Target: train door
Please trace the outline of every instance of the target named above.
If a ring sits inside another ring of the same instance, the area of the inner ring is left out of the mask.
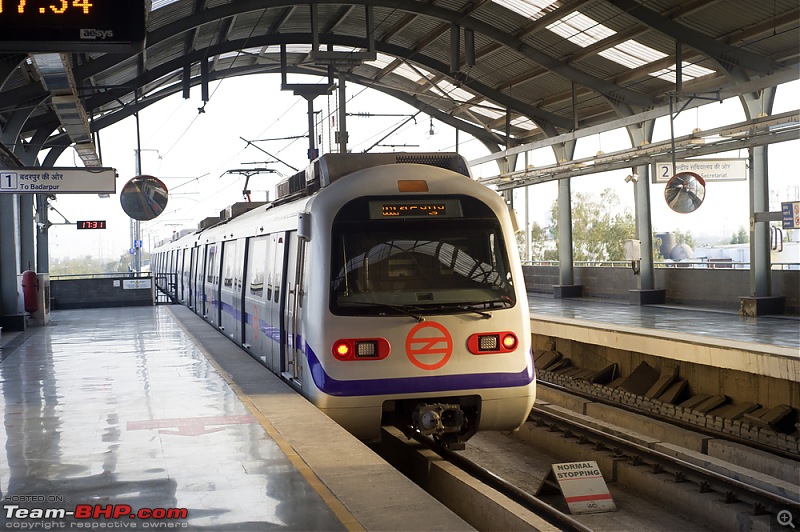
[[[277,368],[270,367],[271,361],[267,356],[268,346],[271,358],[271,338],[266,336],[268,323],[265,302],[266,292],[265,287],[266,261],[269,236],[261,236],[249,239],[247,245],[247,263],[244,296],[244,326],[243,345],[253,356],[266,365],[274,372],[278,372]]]
[[[285,322],[286,332],[285,352],[283,357],[282,376],[299,387],[302,383],[305,357],[303,352],[305,348],[304,333],[302,325],[303,309],[305,290],[305,241],[297,238],[297,232],[291,232],[287,234],[288,245],[287,260],[289,266],[286,271],[286,283]]]
[[[195,312],[201,316],[205,316],[206,312],[205,305],[205,294],[204,290],[205,268],[206,245],[203,245],[198,248],[197,258],[196,273],[195,287],[196,285],[196,301]]]
[[[220,296],[220,318],[219,325],[224,334],[233,340],[236,324],[235,308],[233,302],[233,295],[235,288],[234,276],[237,241],[232,240],[223,242],[222,247],[221,279]]]
[[[220,322],[220,272],[222,253],[221,247],[217,244],[209,244],[206,248],[205,273],[204,290],[204,318],[213,325],[219,326]]]
[[[281,321],[282,317],[281,297],[285,294],[282,289],[285,263],[284,250],[285,233],[277,233],[270,236],[270,240],[267,257],[267,268],[268,272],[267,293],[265,300],[269,321],[268,330],[272,340],[268,355],[269,365],[273,368],[282,368],[281,355],[285,341],[284,328]]]
[[[179,282],[178,291],[178,299],[181,303],[185,303],[185,289],[187,278],[186,248],[179,250],[178,275],[178,284]]]
[[[187,305],[190,309],[194,309],[194,292],[195,274],[196,266],[195,262],[196,258],[196,247],[191,247],[188,255],[187,282]]]

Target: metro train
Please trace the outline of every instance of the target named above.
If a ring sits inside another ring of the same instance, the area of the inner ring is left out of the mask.
[[[499,194],[472,180],[466,161],[458,154],[420,153],[327,154],[312,162],[307,169],[277,184],[277,199],[268,203],[238,203],[198,225],[198,229],[162,244],[152,252],[153,272],[174,278],[176,297],[298,391],[339,424],[364,441],[377,441],[382,425],[395,425],[409,434],[419,432],[452,449],[460,449],[476,431],[517,429],[524,423],[534,402],[536,385],[531,348],[530,319],[511,211]]]

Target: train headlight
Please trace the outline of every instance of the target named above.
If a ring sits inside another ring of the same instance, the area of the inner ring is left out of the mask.
[[[334,342],[332,346],[332,353],[335,358],[342,361],[363,360],[379,360],[387,357],[390,352],[390,346],[387,340],[380,338],[367,338],[363,339],[340,339]]]
[[[498,335],[478,335],[478,351],[497,351],[499,346],[499,339]]]
[[[518,340],[515,334],[509,331],[495,332],[477,333],[472,335],[468,338],[467,345],[469,351],[473,354],[477,355],[503,353],[514,351],[518,345]]]
[[[503,336],[502,343],[503,349],[510,351],[516,348],[517,344],[517,340],[516,336],[512,333],[508,333]]]
[[[335,342],[333,346],[333,355],[337,358],[343,360],[349,359],[353,351],[350,341],[340,340]]]

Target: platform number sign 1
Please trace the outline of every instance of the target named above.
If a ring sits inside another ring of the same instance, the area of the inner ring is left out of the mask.
[[[3,172],[0,176],[0,189],[13,190],[17,190],[18,186],[17,172]]]

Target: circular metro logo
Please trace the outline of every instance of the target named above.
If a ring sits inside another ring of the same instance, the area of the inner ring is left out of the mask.
[[[449,331],[442,325],[436,322],[421,322],[412,328],[405,339],[405,347],[408,358],[414,365],[424,370],[436,370],[445,365],[453,353],[453,342]]]

